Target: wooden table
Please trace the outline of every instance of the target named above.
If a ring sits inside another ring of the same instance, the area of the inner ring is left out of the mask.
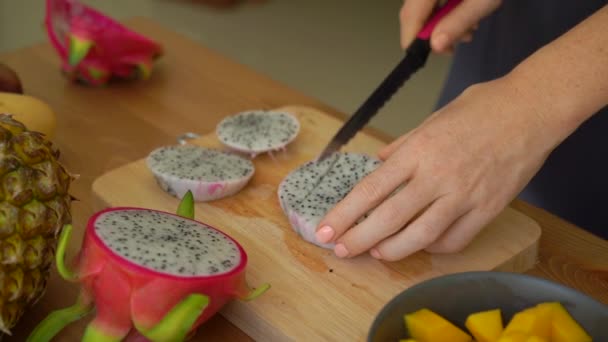
[[[94,89],[68,83],[59,71],[57,56],[48,44],[42,44],[1,55],[0,60],[16,69],[23,81],[25,92],[46,101],[55,109],[58,119],[56,143],[61,150],[64,162],[71,171],[81,176],[72,186],[72,194],[80,200],[73,205],[74,225],[81,228],[95,210],[91,190],[93,180],[109,170],[143,157],[152,149],[162,144],[174,143],[177,136],[188,131],[203,133],[211,131],[224,116],[252,108],[273,108],[293,104],[312,106],[341,118],[345,115],[316,100],[232,61],[182,36],[168,30],[147,19],[138,18],[128,21],[129,26],[162,42],[168,51],[156,68],[149,82],[116,85],[111,87]],[[608,241],[602,240],[544,211],[520,201],[513,201],[513,206],[538,222],[543,228],[539,263],[527,273],[564,283],[608,304]],[[31,329],[52,310],[70,305],[76,297],[77,286],[66,282],[53,273],[46,295],[21,321],[10,340],[23,341]],[[199,335],[211,341],[245,341],[251,339],[218,314],[200,329]],[[87,320],[83,320],[66,328],[57,340],[64,341],[78,341]],[[391,137],[371,129],[366,130],[388,142]],[[77,247],[74,243],[67,256],[72,256]],[[82,237],[76,235],[72,238],[78,241]]]

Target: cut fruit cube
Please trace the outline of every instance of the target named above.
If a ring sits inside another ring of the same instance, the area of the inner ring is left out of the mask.
[[[592,338],[572,316],[568,312],[564,306],[560,303],[554,302],[556,303],[546,303],[545,305],[552,308],[551,340],[553,342],[591,342]]]
[[[465,325],[477,342],[494,342],[502,335],[503,327],[501,313],[500,309],[491,310],[474,313],[468,316],[466,320]]]
[[[552,309],[544,306],[536,306],[519,312],[514,315],[509,323],[505,328],[503,334],[507,334],[513,331],[519,331],[531,336],[537,336],[546,339],[550,339],[551,329],[551,325]]]
[[[472,341],[472,337],[452,323],[431,310],[425,308],[404,316],[405,324],[411,338],[421,342],[468,342]]]
[[[511,331],[507,333],[503,333],[499,339],[495,341],[498,342],[527,342],[527,340],[530,336],[527,334],[523,332],[519,331]]]
[[[531,336],[527,338],[525,342],[550,342],[550,340],[542,338],[543,337],[535,336]]]

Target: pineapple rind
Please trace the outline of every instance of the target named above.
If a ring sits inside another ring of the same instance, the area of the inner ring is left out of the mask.
[[[73,178],[58,161],[59,153],[52,148],[52,144],[42,134],[30,131],[22,124],[14,120],[10,115],[0,114],[0,331],[10,335],[10,331],[20,319],[25,311],[39,300],[46,290],[57,242],[57,237],[65,224],[71,223],[70,207],[72,199],[68,192],[70,184]]]

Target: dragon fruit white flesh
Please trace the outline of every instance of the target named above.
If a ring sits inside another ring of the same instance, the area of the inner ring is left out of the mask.
[[[89,323],[82,339],[86,342],[137,341],[181,341],[194,334],[197,328],[233,299],[250,300],[265,292],[270,285],[264,285],[251,291],[245,280],[247,255],[238,242],[219,230],[194,220],[194,209],[192,193],[188,192],[178,208],[178,215],[144,208],[114,207],[98,212],[89,221],[81,248],[75,261],[73,271],[64,262],[66,246],[72,229],[68,225],[61,236],[56,259],[59,272],[65,279],[80,282],[82,287],[77,303],[70,307],[53,312],[35,328],[27,341],[42,342],[49,341],[66,325],[84,316],[95,307],[95,318]]]
[[[236,268],[241,262],[241,254],[236,243],[220,232],[201,223],[194,221],[152,210],[134,209],[124,209],[107,211],[99,215],[94,222],[95,233],[112,252],[142,267],[152,270],[178,276],[206,276],[227,273]]]
[[[242,112],[226,118],[219,123],[216,129],[216,133],[219,139],[223,144],[236,151],[248,154],[254,157],[261,153],[270,152],[283,149],[295,139],[299,133],[300,128],[300,124],[296,117],[286,112],[254,110]]]
[[[181,198],[189,191],[193,192],[194,200],[200,202],[216,200],[233,195],[243,189],[254,175],[255,169],[253,164],[250,160],[235,154],[193,145],[177,145],[160,147],[149,154],[146,161],[148,167],[153,174],[158,184],[163,190],[176,197]]]
[[[333,248],[333,244],[323,244],[316,241],[315,235],[316,227],[325,214],[347,195],[360,180],[377,168],[381,164],[380,160],[366,155],[348,152],[346,153],[335,153],[321,161],[310,161],[294,170],[283,179],[278,188],[278,195],[280,204],[292,227],[304,240],[324,248]]]

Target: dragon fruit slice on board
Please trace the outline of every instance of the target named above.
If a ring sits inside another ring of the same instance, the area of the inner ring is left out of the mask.
[[[76,0],[47,0],[45,22],[47,34],[51,43],[62,60],[62,70],[70,79],[79,81],[95,86],[105,84],[113,79],[132,79],[136,78],[147,79],[151,73],[153,62],[161,56],[163,52],[161,45],[139,34],[128,29],[116,21],[94,9],[83,4]]]
[[[66,325],[85,316],[95,307],[96,316],[88,325],[83,337],[84,342],[121,341],[128,336],[127,340],[180,341],[192,336],[200,325],[216,313],[232,299],[251,300],[259,296],[269,288],[268,283],[251,291],[245,279],[247,255],[239,243],[224,233],[203,223],[194,220],[194,203],[192,194],[188,192],[181,202],[176,215],[170,213],[148,209],[123,207],[110,208],[97,213],[89,220],[82,247],[71,270],[64,262],[66,248],[72,228],[68,225],[61,234],[56,257],[59,272],[65,279],[80,282],[82,287],[77,303],[70,307],[53,312],[35,328],[27,340],[34,342],[49,341]]]
[[[250,160],[235,154],[194,145],[178,145],[174,146],[163,146],[151,152],[146,159],[147,166],[154,176],[157,182],[162,189],[172,195],[181,198],[189,191],[193,193],[195,201],[211,201],[234,195],[244,188],[253,176],[255,172],[254,164]]]
[[[300,124],[297,118],[291,114],[286,112],[274,111],[252,110],[243,112],[227,117],[218,124],[216,128],[216,134],[221,142],[228,147],[236,151],[244,153],[254,157],[262,153],[271,152],[284,149],[289,144],[298,136],[300,129]]]
[[[337,152],[321,161],[309,161],[289,173],[280,183],[277,192],[280,205],[294,231],[298,233],[304,240],[323,248],[332,249],[335,244],[319,243],[315,237],[316,227],[328,211],[347,195],[358,182],[374,170],[381,164],[381,160],[362,154],[347,152]]]

